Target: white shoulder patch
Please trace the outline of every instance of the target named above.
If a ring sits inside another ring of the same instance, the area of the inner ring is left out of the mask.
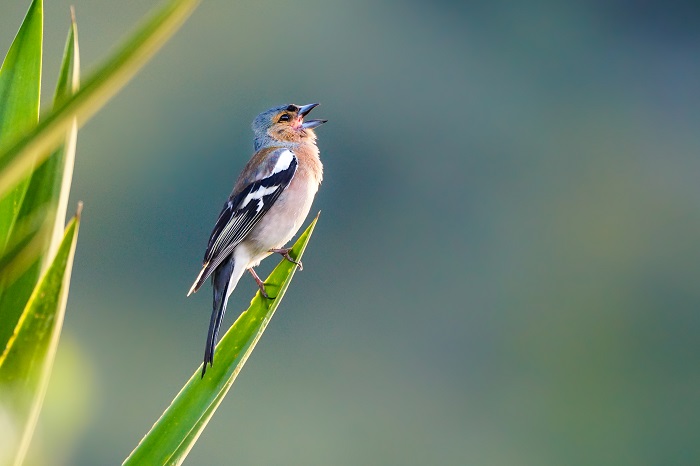
[[[288,169],[292,161],[295,156],[290,150],[286,149],[281,153],[279,155],[277,161],[275,165],[271,174],[272,175]]]
[[[248,194],[245,198],[241,204],[241,208],[246,207],[251,200],[258,200],[258,205],[255,212],[260,212],[263,206],[263,197],[273,193],[281,187],[277,185],[266,188],[263,186],[259,186],[257,190]]]

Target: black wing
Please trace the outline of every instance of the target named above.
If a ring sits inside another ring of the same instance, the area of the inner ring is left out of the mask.
[[[210,237],[203,261],[204,266],[192,287],[190,293],[197,291],[208,277],[246,236],[255,226],[271,207],[291,181],[296,171],[298,164],[296,156],[290,151],[286,149],[275,151],[278,160],[291,153],[291,159],[286,167],[275,164],[269,175],[251,183],[225,203]]]

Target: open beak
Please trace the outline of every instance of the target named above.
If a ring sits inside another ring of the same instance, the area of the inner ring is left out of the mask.
[[[317,127],[322,124],[327,122],[327,120],[312,119],[313,120],[304,121],[301,126],[306,129],[312,129]],[[299,116],[304,117],[314,108],[320,104],[318,103],[312,103],[314,104],[303,105],[299,110]]]
[[[305,117],[312,110],[320,104],[318,103],[314,103],[312,104],[304,105],[299,108],[299,114],[301,117]]]

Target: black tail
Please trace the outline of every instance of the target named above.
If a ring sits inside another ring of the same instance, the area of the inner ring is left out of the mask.
[[[227,302],[227,292],[230,285],[230,280],[234,267],[234,262],[232,256],[220,264],[212,274],[213,296],[213,307],[205,350],[204,361],[202,373],[203,378],[207,368],[207,364],[213,365],[213,356],[220,327],[226,310]]]

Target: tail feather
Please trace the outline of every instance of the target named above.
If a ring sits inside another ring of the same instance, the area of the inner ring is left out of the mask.
[[[206,280],[211,273],[210,262],[206,262],[203,266],[200,272],[191,287],[187,294],[188,298],[192,293],[196,293]]]
[[[204,362],[202,370],[202,376],[203,378],[207,368],[207,364],[213,365],[213,357],[219,331],[225,314],[228,298],[242,275],[245,271],[245,267],[235,267],[235,262],[232,256],[218,266],[212,274],[213,296],[213,307],[207,339],[204,358]]]

